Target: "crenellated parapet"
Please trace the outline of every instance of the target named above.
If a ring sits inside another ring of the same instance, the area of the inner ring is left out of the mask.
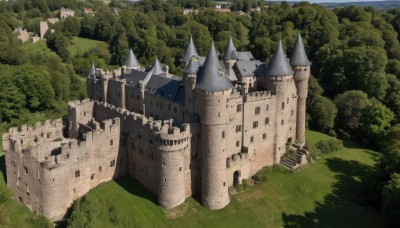
[[[273,94],[272,91],[255,91],[253,92],[247,93],[246,97],[246,101],[250,102],[255,101],[263,100],[267,99],[271,99],[276,97],[277,96]]]

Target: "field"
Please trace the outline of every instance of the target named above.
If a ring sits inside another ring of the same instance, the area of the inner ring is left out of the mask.
[[[372,166],[376,161],[379,155],[375,152],[361,147],[354,143],[345,142],[346,149],[327,155],[313,164],[301,168],[292,173],[287,171],[273,171],[269,173],[267,182],[252,186],[243,192],[231,196],[231,202],[226,208],[216,211],[212,211],[201,206],[196,197],[187,199],[183,205],[171,210],[162,209],[156,205],[156,197],[141,186],[138,182],[127,176],[115,181],[105,183],[92,190],[89,194],[99,199],[104,207],[117,208],[118,216],[122,222],[117,225],[121,227],[158,227],[162,226],[177,227],[271,227],[291,227],[295,226],[304,227],[382,227],[382,220],[377,211],[363,204],[359,196],[360,184],[360,179],[372,170]],[[16,223],[32,215],[21,204],[14,200],[6,201],[6,206],[10,211],[13,224],[22,227],[29,224]],[[307,138],[311,144],[330,137],[317,132],[307,131]],[[98,217],[105,227],[111,226],[110,221]],[[4,180],[0,180],[0,184],[4,184]],[[0,161],[4,162],[4,155]],[[17,213],[19,218],[15,218]]]
[[[71,44],[68,48],[67,48],[71,55],[72,56],[76,55],[78,52],[83,53],[87,51],[92,48],[96,47],[96,45],[100,43],[104,43],[105,42],[95,40],[77,37],[73,37]]]

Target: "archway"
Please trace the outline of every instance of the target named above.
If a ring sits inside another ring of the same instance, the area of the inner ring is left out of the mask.
[[[234,172],[233,177],[233,186],[236,187],[240,184],[240,178],[239,180],[240,176],[240,170],[239,172],[238,170]]]

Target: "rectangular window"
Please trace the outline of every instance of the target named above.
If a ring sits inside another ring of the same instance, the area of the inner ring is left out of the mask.
[[[250,138],[250,142],[254,142],[254,137],[252,135]]]
[[[113,140],[110,140],[110,146],[114,145],[113,144]]]
[[[237,106],[237,112],[241,112],[242,110],[242,105],[240,104],[238,105]]]
[[[287,104],[289,104],[289,98],[287,98]]]
[[[285,104],[286,103],[282,102],[282,111],[285,107]]]
[[[269,111],[269,104],[267,104],[266,107],[266,111]]]
[[[253,124],[253,128],[257,128],[258,126],[258,121],[254,121]]]
[[[265,125],[269,124],[269,117],[268,117],[266,118],[265,119]]]
[[[295,115],[294,114],[294,110],[291,110],[291,116]]]
[[[260,107],[256,107],[255,109],[255,113],[256,115],[260,114]]]
[[[281,122],[281,125],[284,125],[284,120],[282,118]]]
[[[225,131],[222,131],[222,138],[225,138]]]
[[[240,142],[238,141],[236,141],[236,147],[239,147],[240,146]]]
[[[80,176],[80,170],[76,170],[78,171],[75,171],[75,178],[81,177]]]
[[[241,130],[242,125],[241,127],[241,125],[237,125],[236,128],[236,132],[240,132]]]
[[[262,137],[264,139],[266,139],[266,133],[264,133]]]
[[[113,161],[110,161],[110,167],[114,167],[115,165],[115,160],[111,160]]]

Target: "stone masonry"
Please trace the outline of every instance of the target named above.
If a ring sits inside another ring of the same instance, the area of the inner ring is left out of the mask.
[[[230,38],[222,60],[219,60],[213,43],[206,57],[199,57],[191,37],[185,54],[181,59],[184,70],[182,78],[170,74],[167,67],[155,59],[154,64],[148,67],[142,67],[131,49],[119,72],[105,72],[92,66],[87,76],[87,91],[89,99],[69,102],[68,116],[58,120],[10,129],[3,137],[3,150],[6,156],[7,182],[15,197],[29,207],[33,211],[54,221],[62,219],[73,202],[101,183],[129,174],[158,196],[159,205],[166,208],[176,207],[194,194],[201,194],[202,205],[212,209],[220,209],[229,204],[228,188],[240,184],[243,179],[249,178],[262,168],[283,162],[288,147],[292,144],[301,149],[305,142],[305,111],[310,64],[305,53],[302,41],[299,34],[291,58],[287,60],[280,41],[269,65],[256,60],[250,52],[237,52]],[[304,162],[305,152],[295,164]]]

